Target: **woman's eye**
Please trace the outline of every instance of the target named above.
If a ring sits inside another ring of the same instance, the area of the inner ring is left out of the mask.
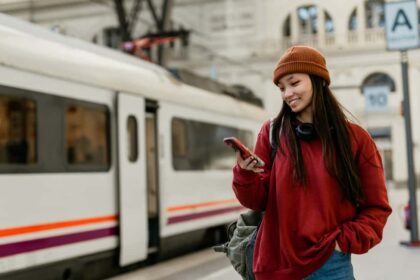
[[[290,84],[293,86],[294,86],[298,85],[299,81],[294,82]]]

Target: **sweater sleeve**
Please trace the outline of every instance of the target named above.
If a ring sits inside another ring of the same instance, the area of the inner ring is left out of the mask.
[[[240,203],[246,207],[257,211],[261,211],[265,209],[267,199],[268,187],[270,178],[271,164],[271,146],[269,138],[270,121],[266,121],[263,125],[258,135],[254,151],[256,155],[260,157],[265,163],[263,168],[265,172],[259,173],[255,173],[252,171],[242,169],[237,163],[233,169],[233,189]]]
[[[381,157],[372,138],[363,129],[359,128],[355,134],[358,148],[356,152],[356,161],[358,166],[363,196],[356,215],[354,219],[341,225],[339,234],[337,241],[342,251],[350,253],[361,254],[365,253],[370,249],[381,241],[384,227],[388,217],[392,211],[388,201],[387,193]]]

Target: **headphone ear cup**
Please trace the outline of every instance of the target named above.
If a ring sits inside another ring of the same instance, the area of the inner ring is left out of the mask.
[[[312,123],[304,123],[297,125],[295,128],[295,132],[298,138],[305,140],[310,140],[314,139],[316,135],[315,130],[315,129]]]

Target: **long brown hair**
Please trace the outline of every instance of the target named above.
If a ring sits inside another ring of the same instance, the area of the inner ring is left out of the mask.
[[[322,78],[313,75],[309,75],[312,84],[313,94],[311,106],[312,110],[313,123],[316,133],[322,144],[323,159],[326,165],[328,172],[337,180],[344,198],[348,200],[356,206],[358,205],[362,197],[361,185],[357,167],[352,151],[351,141],[348,120],[342,109],[344,109],[334,96],[328,86]],[[307,187],[307,176],[301,151],[300,144],[294,131],[293,123],[296,115],[283,100],[283,105],[281,110],[273,122],[274,141],[284,155],[284,149],[288,147],[293,163],[293,176],[294,180]],[[282,147],[280,139],[280,128],[286,139],[287,147]]]

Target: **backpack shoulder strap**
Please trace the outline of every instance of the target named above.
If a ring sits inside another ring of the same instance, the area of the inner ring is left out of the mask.
[[[271,152],[270,157],[271,163],[274,159],[277,151],[277,145],[275,140],[274,142],[273,136],[273,132],[274,118],[271,118],[270,121],[269,135],[269,139],[271,147]]]

